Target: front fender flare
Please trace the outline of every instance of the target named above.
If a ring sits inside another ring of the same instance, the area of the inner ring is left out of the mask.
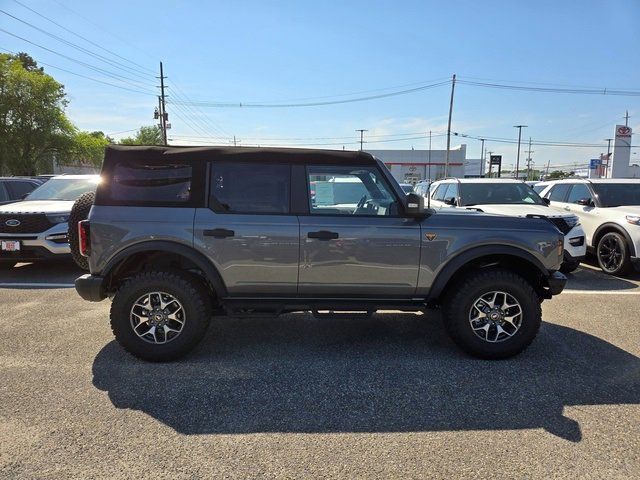
[[[507,255],[517,257],[527,262],[543,276],[548,276],[549,272],[539,259],[530,253],[520,248],[506,245],[485,245],[483,246],[473,247],[458,254],[449,260],[447,264],[443,267],[437,275],[430,289],[427,297],[427,301],[432,301],[438,299],[441,295],[446,285],[457,272],[466,265],[471,262],[482,257],[494,255]]]

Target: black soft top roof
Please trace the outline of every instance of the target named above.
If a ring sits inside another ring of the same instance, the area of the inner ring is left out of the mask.
[[[110,145],[106,148],[105,157],[105,162],[113,162],[131,160],[154,162],[159,162],[175,160],[190,160],[195,161],[220,160],[251,161],[305,163],[368,165],[377,163],[372,155],[361,151],[350,151],[292,148],[235,147],[204,146],[138,146]]]

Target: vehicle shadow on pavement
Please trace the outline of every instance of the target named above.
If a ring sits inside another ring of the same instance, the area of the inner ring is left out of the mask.
[[[567,327],[544,323],[538,338],[524,354],[506,361],[481,361],[461,354],[447,338],[441,322],[410,314],[379,314],[367,319],[321,319],[300,313],[269,319],[214,318],[208,335],[196,352],[181,361],[165,364],[146,363],[129,356],[113,340],[98,353],[93,364],[93,384],[107,393],[115,407],[139,410],[184,434],[284,432],[404,432],[541,428],[575,443],[583,438],[579,423],[562,415],[565,405],[640,404],[640,359],[598,338]]]

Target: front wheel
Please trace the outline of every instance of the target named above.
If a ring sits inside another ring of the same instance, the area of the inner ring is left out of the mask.
[[[208,291],[198,279],[186,273],[169,271],[144,271],[132,277],[122,284],[115,294],[110,311],[111,326],[116,339],[125,350],[137,357],[149,361],[162,362],[176,359],[191,351],[203,337],[210,321],[211,311]]]
[[[625,273],[629,270],[630,264],[630,256],[625,239],[622,235],[616,232],[609,232],[602,236],[598,243],[596,253],[599,266],[606,273],[612,275],[620,275]]]
[[[454,286],[454,290],[446,298],[444,302],[445,326],[453,341],[468,354],[485,359],[501,359],[514,356],[526,349],[536,336],[541,324],[541,303],[538,296],[530,284],[521,276],[506,270],[493,270],[485,272],[479,271],[470,274],[461,282]]]

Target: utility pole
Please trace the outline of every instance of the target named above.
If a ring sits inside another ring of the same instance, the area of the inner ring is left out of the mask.
[[[610,149],[611,143],[613,139],[611,138],[609,138],[604,140],[608,141],[607,142],[607,155],[606,159],[607,159],[605,166],[604,172],[605,174],[605,178],[607,178],[608,169],[610,161]]]
[[[448,123],[447,134],[447,146],[446,153],[445,166],[444,177],[447,178],[448,176],[450,145],[451,128],[453,104],[456,78],[456,74],[453,74],[452,79],[452,85],[450,102],[449,111]]]
[[[489,174],[489,178],[492,178],[492,164],[490,160],[488,176]],[[491,161],[491,155],[494,153],[491,151],[490,151],[486,153],[488,154]]]
[[[369,130],[365,129],[356,129],[357,132],[360,132],[360,151],[364,150],[363,149],[363,133]]]
[[[526,128],[528,126],[524,125],[518,125],[514,126],[514,128],[518,128],[519,133],[518,134],[518,138],[517,157],[515,175],[517,179],[518,177],[519,165],[520,156],[521,136],[521,132],[522,128]]]
[[[547,178],[549,174],[550,164],[550,159],[547,164],[546,170],[545,179]]]
[[[483,138],[481,138],[481,154],[480,161],[481,159],[480,170],[480,177],[483,177],[483,173],[484,159],[483,154],[484,156],[484,145],[485,139]]]
[[[429,134],[429,140],[428,161],[428,182],[431,183],[431,159],[432,139],[432,133],[430,129]]]
[[[630,117],[628,113],[628,110],[626,110],[626,113],[624,119],[625,117],[625,126],[628,126],[628,121]]]
[[[163,139],[163,143],[165,146],[168,144],[167,139],[167,125],[168,115],[166,112],[165,94],[165,90],[164,79],[166,78],[163,73],[163,65],[160,61],[160,77],[161,86],[160,84],[161,93],[160,98],[161,110],[160,115],[162,135]]]
[[[533,152],[531,149],[532,144],[532,140],[530,136],[529,140],[528,149],[527,168],[527,175],[526,180],[530,180],[531,166],[532,162],[531,153]]]

